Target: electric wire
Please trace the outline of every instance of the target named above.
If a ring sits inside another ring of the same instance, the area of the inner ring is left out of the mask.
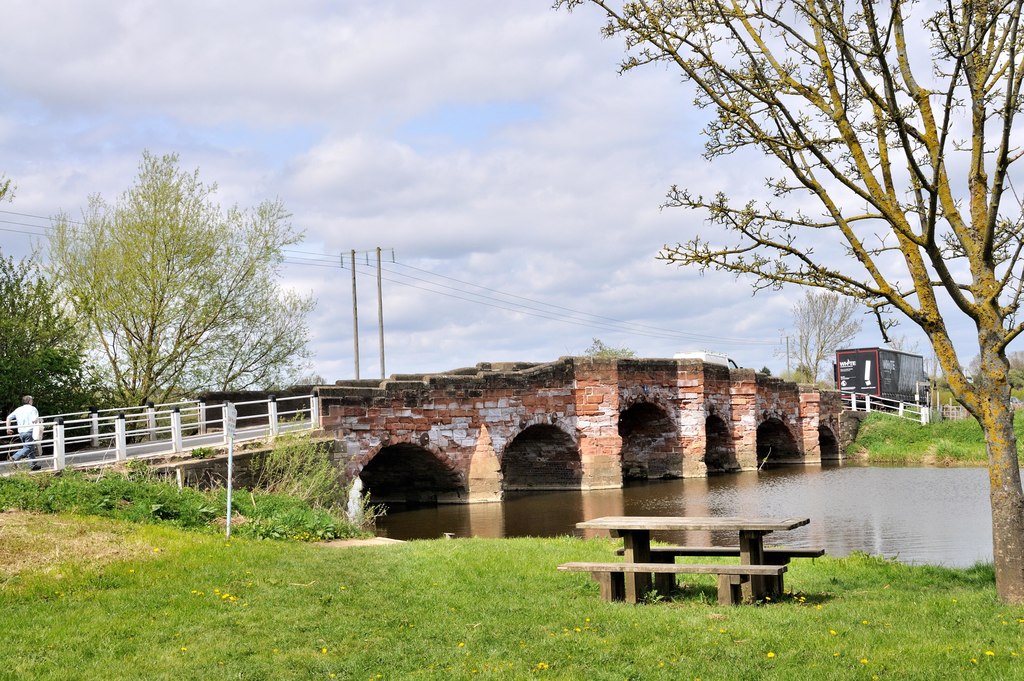
[[[488,307],[548,320],[604,331],[609,331],[662,339],[704,343],[711,342],[722,345],[751,345],[774,346],[774,341],[726,338],[670,330],[586,313],[555,305],[548,305],[551,309],[526,305],[416,277],[382,267],[383,272],[411,279],[435,288],[429,288],[390,277],[381,276],[384,281],[431,293]],[[437,276],[443,278],[515,298],[519,298],[541,305],[545,303],[466,282],[442,275]],[[357,263],[357,274],[366,278],[376,277],[376,268]],[[325,260],[314,262],[286,258],[286,262],[292,261],[296,264],[309,264],[334,268],[339,266]],[[577,318],[565,317],[564,310],[573,313]],[[426,273],[433,274],[428,270],[412,267]]]
[[[388,264],[461,285],[458,287],[406,273],[382,265],[382,270],[394,276],[380,278],[393,284],[513,313],[598,330],[625,333],[654,338],[735,346],[739,345],[774,346],[774,341],[735,338],[685,332],[593,314],[503,291],[435,272],[395,260],[392,248],[392,258]],[[293,265],[348,269],[347,253],[332,254],[284,248],[282,262]],[[28,229],[0,227],[0,231],[50,239],[54,218],[30,213],[0,209],[0,214],[45,221],[50,224],[36,224],[15,220],[0,219],[0,223]],[[366,263],[356,262],[357,274],[366,277],[376,277],[376,270],[369,263],[368,251],[360,251],[358,255],[367,255]],[[67,223],[84,226],[83,222],[62,218]],[[464,287],[486,292],[481,293]]]

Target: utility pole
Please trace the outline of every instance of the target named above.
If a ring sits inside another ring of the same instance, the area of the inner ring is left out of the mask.
[[[380,376],[382,380],[386,378],[385,367],[385,355],[384,336],[383,313],[382,286],[381,259],[381,249],[378,245],[376,249],[377,279],[378,311],[379,342]]]
[[[355,377],[356,381],[360,379],[359,339],[357,303],[357,290],[356,279],[355,258],[356,252],[353,248],[351,252],[352,286],[353,317],[354,335],[354,355]]]
[[[377,271],[377,311],[378,315],[380,368],[381,379],[386,379],[383,313],[382,271],[382,247],[375,247]],[[349,252],[352,275],[353,340],[354,346],[355,379],[359,381],[360,375],[359,333],[358,316],[356,270],[356,259],[357,251],[353,249]],[[371,251],[358,251],[359,255],[365,256],[365,266],[370,267],[369,255]],[[345,269],[345,259],[343,251],[340,255],[340,268]],[[394,249],[387,249],[391,251],[392,262],[394,262]]]

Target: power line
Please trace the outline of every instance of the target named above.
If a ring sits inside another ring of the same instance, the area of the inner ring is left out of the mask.
[[[382,249],[392,251],[391,264],[444,281],[435,281],[389,268],[385,270],[394,276],[380,279],[397,285],[509,312],[604,331],[626,333],[654,338],[692,342],[756,346],[775,346],[776,342],[751,339],[727,337],[685,332],[599,315],[506,292],[397,261],[393,249]],[[50,216],[0,209],[0,214],[45,221],[50,224],[35,224],[21,221],[0,219],[0,223],[28,229],[17,229],[0,227],[0,231],[49,239],[56,219]],[[339,255],[283,248],[282,261],[287,264],[335,269],[345,266]],[[359,269],[369,267],[369,256],[376,251],[357,251],[357,255],[366,255],[366,264],[356,263],[357,273],[362,276],[377,276]],[[82,226],[86,223],[61,217],[62,222]],[[419,282],[426,286],[420,286],[405,280]],[[442,282],[451,282],[460,286],[453,286]]]
[[[718,337],[702,334],[693,334],[590,314],[557,305],[552,305],[456,279],[411,266],[402,265],[437,277],[511,297],[529,301],[536,305],[526,305],[459,288],[390,270],[384,270],[392,274],[425,284],[430,288],[391,277],[383,277],[388,282],[450,298],[528,316],[587,328],[669,340],[737,345],[775,346],[774,341],[766,341]],[[364,271],[366,265],[356,265],[361,276],[375,276],[374,272]],[[576,318],[565,316],[564,311],[571,312]],[[326,262],[315,263],[320,266],[331,266]]]

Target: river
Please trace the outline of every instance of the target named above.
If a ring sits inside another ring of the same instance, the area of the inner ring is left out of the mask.
[[[547,492],[513,496],[500,503],[414,507],[391,506],[378,522],[378,534],[398,539],[437,538],[448,532],[457,537],[592,536],[574,527],[581,520],[606,515],[659,515],[808,516],[811,524],[793,531],[768,535],[766,543],[799,547],[822,546],[830,556],[844,556],[856,550],[909,562],[964,567],[993,558],[987,471],[981,468],[909,468],[830,465],[803,467],[785,467],[706,478],[633,483],[621,489],[580,492]],[[687,536],[656,533],[657,539],[695,543],[735,544],[735,536],[716,536],[712,533],[691,533]]]

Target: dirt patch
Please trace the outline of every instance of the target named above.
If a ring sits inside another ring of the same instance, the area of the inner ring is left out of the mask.
[[[345,539],[319,543],[318,545],[335,548],[340,548],[362,546],[371,546],[404,543],[403,541],[384,537],[374,537],[366,539]]]
[[[0,580],[5,580],[22,573],[59,575],[71,565],[80,564],[93,567],[121,560],[127,560],[145,555],[148,549],[143,543],[123,531],[83,519],[15,511],[0,512]]]

